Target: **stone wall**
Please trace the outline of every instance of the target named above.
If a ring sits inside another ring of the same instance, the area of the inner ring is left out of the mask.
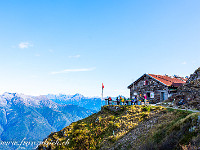
[[[149,100],[151,103],[155,103],[160,102],[161,99],[160,98],[161,91],[166,93],[165,94],[167,97],[168,95],[168,87],[164,85],[158,81],[157,81],[153,79],[147,75],[144,76],[144,77],[139,80],[141,81],[138,81],[138,82],[134,84],[134,89],[131,91],[129,91],[133,93],[136,92],[138,96],[139,95],[141,94],[143,96],[138,98],[140,99],[144,99],[144,94],[146,94],[148,92],[154,92],[154,98],[149,98]],[[146,82],[144,81],[147,81],[147,85],[143,84]]]

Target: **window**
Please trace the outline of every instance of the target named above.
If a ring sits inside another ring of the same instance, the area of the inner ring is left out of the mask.
[[[144,83],[144,85],[148,85],[148,80],[145,80]]]

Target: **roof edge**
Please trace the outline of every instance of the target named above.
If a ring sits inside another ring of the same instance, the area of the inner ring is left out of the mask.
[[[166,86],[170,86],[166,84],[153,77],[149,74],[147,74],[148,76],[161,83]]]

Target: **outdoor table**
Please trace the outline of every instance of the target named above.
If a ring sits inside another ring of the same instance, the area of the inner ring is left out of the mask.
[[[128,105],[131,105],[131,100],[128,100]]]
[[[105,105],[109,105],[108,100],[109,99],[105,99]]]
[[[112,101],[112,105],[117,105],[117,101]]]

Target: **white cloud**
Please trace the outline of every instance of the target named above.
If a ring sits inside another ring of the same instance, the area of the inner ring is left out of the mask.
[[[19,48],[21,48],[22,49],[32,47],[30,46],[34,46],[30,43],[28,42],[21,42],[20,44],[19,42],[19,46],[18,44]]]
[[[186,65],[188,63],[184,61],[184,62],[181,63],[184,65]]]
[[[95,70],[97,68],[83,68],[81,69],[66,69],[61,71],[55,72],[51,72],[51,74],[59,74],[73,72],[83,72]]]
[[[80,55],[72,55],[74,56],[69,56],[69,58],[80,58]]]

